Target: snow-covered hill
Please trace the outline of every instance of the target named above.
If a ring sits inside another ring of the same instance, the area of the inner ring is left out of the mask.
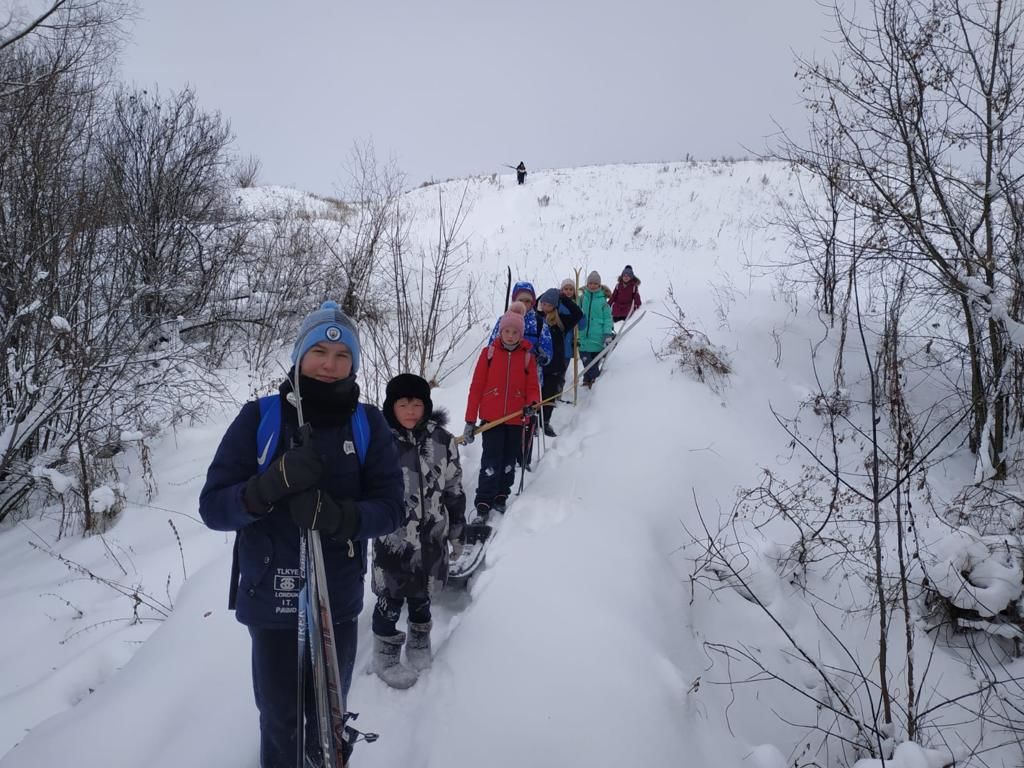
[[[828,754],[801,755],[816,707],[782,686],[716,685],[729,679],[719,657],[714,667],[704,642],[731,641],[785,657],[777,627],[733,589],[711,594],[689,582],[691,533],[700,530],[698,507],[712,526],[732,507],[736,488],[757,483],[760,469],[786,460],[788,440],[767,408],[789,413],[816,388],[809,349],[827,333],[799,292],[780,293],[773,273],[744,266],[783,257],[785,237],[770,223],[776,201],[795,192],[790,168],[769,163],[742,162],[593,167],[532,173],[523,187],[510,176],[450,182],[409,192],[406,205],[418,215],[412,236],[431,242],[438,191],[454,202],[465,192],[471,207],[462,231],[472,250],[483,303],[497,311],[504,302],[506,265],[541,291],[573,275],[573,268],[598,269],[607,284],[629,263],[639,277],[647,315],[616,352],[598,386],[554,412],[555,437],[506,515],[483,572],[468,594],[445,593],[435,604],[435,665],[410,691],[393,691],[362,671],[368,659],[370,599],[360,623],[361,645],[350,701],[362,728],[382,734],[379,743],[357,748],[358,766],[753,766],[830,764]],[[124,469],[129,508],[106,537],[53,543],[55,524],[44,515],[0,533],[0,557],[6,566],[0,585],[0,755],[0,768],[73,765],[78,768],[255,767],[258,730],[248,671],[248,635],[225,608],[232,537],[206,530],[198,520],[196,499],[212,454],[233,411],[166,436],[150,450],[159,486],[152,498],[130,463]],[[718,393],[655,356],[673,331],[670,286],[689,323],[729,353],[735,371]],[[768,566],[756,571],[788,629],[828,660],[839,651],[792,595],[795,588]],[[164,620],[143,604],[133,625],[133,599],[69,569],[56,554],[118,584],[175,607]],[[459,420],[465,406],[469,367],[446,379],[433,397]],[[480,448],[478,443],[462,450],[467,492],[475,487]],[[851,648],[871,648],[865,621],[843,624]],[[493,317],[479,326],[482,344]]]

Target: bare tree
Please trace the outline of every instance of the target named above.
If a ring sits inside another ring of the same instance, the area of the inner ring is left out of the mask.
[[[231,137],[229,128],[218,114],[201,111],[192,90],[186,89],[165,99],[143,90],[122,91],[115,96],[110,127],[99,142],[104,172],[110,183],[108,223],[115,229],[119,248],[129,256],[136,272],[132,276],[139,320],[156,328],[179,317],[192,317],[201,312],[224,273],[224,267],[241,247],[236,220],[229,214],[227,200],[228,147]]]
[[[62,303],[75,296],[75,287],[66,282],[75,264],[66,257],[70,251],[93,247],[96,239],[87,237],[99,187],[91,170],[90,138],[101,118],[98,81],[90,73],[63,69],[64,49],[38,40],[34,46],[12,46],[0,53],[0,80],[23,85],[0,94],[0,253],[0,329],[9,360],[0,370],[0,422],[4,439],[0,441],[0,520],[16,507],[33,488],[32,464],[44,466],[59,459],[66,449],[66,438],[48,429],[71,396],[63,384],[66,375],[55,355],[64,343],[59,331],[64,327]]]
[[[339,304],[346,314],[359,322],[380,312],[380,302],[387,302],[387,296],[373,294],[372,274],[382,262],[390,241],[403,237],[400,224],[400,202],[404,177],[393,161],[383,164],[378,162],[372,142],[367,142],[363,145],[353,145],[349,170],[350,182],[346,194],[349,215],[345,219],[346,230],[342,238],[324,238],[324,244],[333,256],[334,265],[340,270],[344,283]]]
[[[831,227],[817,228],[824,247],[815,262],[827,311],[834,308],[829,297],[842,270],[836,260],[857,257],[884,281],[905,270],[907,295],[927,301],[935,323],[934,346],[961,353],[966,361],[962,406],[970,411],[969,444],[979,457],[978,478],[1006,477],[1006,436],[1020,425],[1021,366],[1016,342],[1024,284],[1016,267],[1021,249],[1020,171],[1024,138],[1024,68],[1019,56],[1023,8],[1008,0],[959,1],[871,0],[857,17],[832,7],[840,42],[835,63],[800,61],[799,70],[812,120],[811,138],[804,146],[788,138],[779,154],[819,178],[832,212],[843,211],[840,238],[833,238]],[[837,219],[820,211],[813,220],[826,224]]]
[[[318,301],[339,295],[343,285],[342,278],[332,270],[324,268],[334,257],[324,242],[336,242],[342,224],[332,218],[312,219],[293,211],[285,211],[281,217],[255,227],[250,238],[250,256],[238,266],[230,295],[221,300],[220,327],[231,330],[228,337],[240,349],[249,369],[251,395],[260,395],[279,382],[284,371],[279,369],[278,356],[282,349],[282,340],[290,337],[304,314],[314,308]]]
[[[233,169],[233,178],[236,184],[242,188],[251,188],[257,184],[262,167],[262,161],[254,154],[250,154],[246,156],[238,159],[235,163]]]
[[[100,67],[109,63],[118,50],[123,36],[122,23],[133,16],[135,8],[133,0],[52,0],[32,17],[11,10],[0,24],[0,56],[15,51],[42,47],[57,54],[51,62],[51,75],[60,73],[96,76]],[[6,73],[0,80],[0,94],[31,85],[35,82],[30,76],[11,77],[11,73]]]
[[[67,513],[64,530],[100,531],[119,509],[112,458],[134,440],[155,434],[178,419],[201,412],[216,385],[202,363],[210,347],[195,343],[210,325],[209,296],[220,291],[246,241],[246,226],[229,208],[224,193],[228,132],[220,120],[197,109],[191,92],[166,102],[122,93],[107,101],[107,71],[103,66],[67,68],[64,44],[34,35],[0,51],[0,79],[19,85],[0,94],[0,330],[8,358],[0,373],[0,520],[27,507],[31,494],[53,493]],[[87,44],[96,44],[95,30],[86,29]]]
[[[436,242],[429,253],[421,250],[411,259],[406,251],[405,223],[400,216],[394,220],[395,229],[388,241],[390,259],[385,272],[389,294],[393,299],[393,307],[366,326],[379,376],[384,381],[400,372],[414,372],[436,385],[450,373],[452,358],[477,320],[472,277],[466,280],[465,269],[470,263],[470,252],[460,233],[468,211],[465,187],[450,209],[442,190],[438,189]]]

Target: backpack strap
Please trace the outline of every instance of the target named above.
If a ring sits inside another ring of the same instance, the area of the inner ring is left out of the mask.
[[[369,423],[363,402],[358,402],[351,422],[358,458],[361,466],[364,464],[369,445],[371,432]]]
[[[260,419],[256,435],[256,454],[259,474],[265,472],[274,456],[281,435],[281,397],[277,394],[262,397],[258,399]]]
[[[256,432],[255,449],[259,475],[267,470],[276,452],[281,432],[281,411],[280,396],[276,394],[258,398],[260,418]],[[236,531],[233,547],[228,603],[229,610],[235,610],[240,576],[239,547],[239,536]]]
[[[490,344],[487,348],[487,353],[486,357],[487,363],[488,368],[490,368],[494,352],[494,346]],[[530,356],[529,354],[524,357],[524,371],[528,373],[529,367],[529,362]]]

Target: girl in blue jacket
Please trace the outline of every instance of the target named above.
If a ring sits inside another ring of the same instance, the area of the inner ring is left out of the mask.
[[[262,768],[289,768],[295,764],[297,728],[297,612],[299,608],[299,528],[320,530],[344,699],[350,686],[357,641],[356,620],[362,608],[368,541],[397,529],[403,509],[404,486],[391,431],[376,407],[362,405],[370,431],[362,462],[351,422],[358,403],[359,338],[355,327],[335,302],[327,302],[303,319],[291,356],[293,365],[273,404],[279,421],[262,447],[261,404],[246,403],[221,440],[200,496],[200,514],[210,529],[236,532],[229,605],[249,631],[252,642],[253,687],[260,718]],[[316,764],[320,764],[318,734],[307,650],[305,743]],[[296,404],[300,404],[305,425],[300,429]]]

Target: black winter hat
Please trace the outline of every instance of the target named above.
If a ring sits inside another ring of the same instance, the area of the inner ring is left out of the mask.
[[[431,417],[433,409],[429,383],[420,376],[409,373],[402,373],[392,378],[386,386],[386,397],[382,409],[389,424],[394,422],[394,405],[400,398],[420,399],[424,404],[424,423]]]

